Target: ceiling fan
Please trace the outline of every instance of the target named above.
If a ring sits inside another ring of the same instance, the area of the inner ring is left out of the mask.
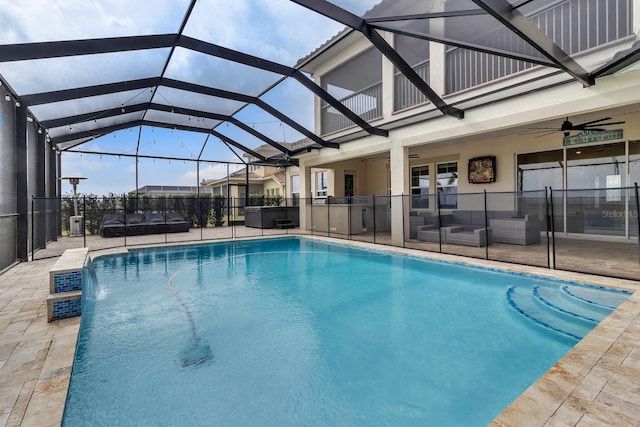
[[[567,117],[561,124],[560,128],[528,128],[534,131],[525,133],[526,134],[544,133],[537,137],[542,137],[557,132],[563,132],[565,136],[569,136],[571,131],[584,131],[603,132],[607,130],[601,127],[605,126],[616,125],[625,123],[625,121],[601,123],[612,119],[611,117],[607,117],[582,123],[578,124],[573,124]]]

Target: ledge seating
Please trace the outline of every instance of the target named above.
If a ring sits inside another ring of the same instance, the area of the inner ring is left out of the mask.
[[[188,222],[184,220],[180,214],[176,212],[167,212],[166,214],[160,213],[132,214],[123,215],[121,214],[104,214],[99,232],[101,237],[119,237],[128,236],[181,232],[188,232],[190,227]]]

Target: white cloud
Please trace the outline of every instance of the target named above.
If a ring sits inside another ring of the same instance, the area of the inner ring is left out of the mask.
[[[159,1],[155,0],[136,0],[135,4],[128,0],[111,0],[107,2],[80,0],[32,0],[4,2],[0,11],[0,39],[5,43],[21,43],[37,41],[50,41],[123,36],[173,32],[177,31],[188,4],[188,0]]]

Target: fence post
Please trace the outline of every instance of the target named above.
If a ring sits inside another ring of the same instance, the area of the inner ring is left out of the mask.
[[[31,261],[35,261],[35,225],[34,216],[35,208],[34,210],[35,204],[35,200],[33,196],[31,196]]]
[[[556,253],[555,230],[554,208],[553,195],[553,191],[552,187],[549,187],[550,193],[551,220],[552,247],[553,255],[553,269],[556,269]]]
[[[637,230],[638,237],[639,259],[639,263],[640,261],[640,206],[639,193],[638,184],[636,181],[634,184],[635,191],[636,209],[636,216],[638,227],[638,232]]]
[[[314,228],[313,215],[313,200],[309,198],[305,198],[306,203],[309,204],[310,212],[310,227],[311,235],[313,235]]]
[[[348,203],[347,205],[348,213],[348,219],[347,223],[348,227],[347,232],[347,239],[350,240],[351,240],[351,223],[352,205]],[[362,214],[359,216],[362,217]]]
[[[436,195],[436,207],[438,211],[438,223],[439,243],[439,253],[442,253],[442,226],[441,217],[440,196],[441,192],[437,192]]]
[[[81,221],[83,228],[82,232],[83,236],[83,247],[87,248],[86,235],[86,195],[83,195],[83,207],[82,205],[83,214],[82,221]],[[126,224],[125,227],[126,229]]]
[[[405,196],[403,192],[400,197],[401,197],[401,204],[402,210],[401,208],[402,222],[402,228],[403,234],[402,232],[403,240],[403,248],[406,247],[406,232],[405,211]],[[393,197],[395,196],[391,196],[389,197]],[[393,223],[392,221],[392,225],[393,227]]]
[[[488,261],[489,257],[489,233],[490,235],[488,224],[487,202],[487,192],[485,188],[484,190],[484,208],[485,230],[485,256]]]
[[[330,200],[328,196],[325,199],[325,203],[327,207],[327,237],[330,237]]]
[[[547,268],[551,268],[550,259],[550,250],[549,229],[551,224],[549,213],[548,187],[545,185],[545,221],[546,225],[545,230],[546,234],[547,254]]]
[[[127,226],[126,228],[127,220],[126,222],[127,216],[127,198],[124,194],[122,199],[123,201],[122,211],[123,210],[124,230],[124,245],[126,248],[127,244]],[[166,221],[166,215],[165,217],[165,223]],[[166,239],[165,242],[166,244]]]
[[[376,210],[375,205],[376,207],[375,200],[375,195],[372,195],[373,215],[373,242],[375,245],[376,241]]]

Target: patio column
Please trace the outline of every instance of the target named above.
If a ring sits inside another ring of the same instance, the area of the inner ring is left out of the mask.
[[[437,94],[442,95],[446,94],[446,45],[442,43],[429,42],[429,83],[431,87]],[[429,20],[430,30],[444,34],[445,29],[445,20],[442,18],[438,18]],[[436,12],[445,10],[444,2],[434,2],[431,12]]]
[[[310,222],[310,218],[306,217],[310,214],[312,199],[310,174],[311,168],[308,167],[302,159],[299,159],[299,169],[300,201],[299,205],[300,213],[299,211],[300,230],[307,230],[307,226]]]
[[[382,111],[383,117],[391,117],[394,109],[394,78],[395,68],[392,62],[382,55]],[[390,33],[383,33],[383,36],[388,43],[392,46],[394,46],[394,35]]]
[[[391,239],[394,244],[402,245],[404,238],[404,224],[408,222],[408,212],[403,209],[404,203],[402,195],[407,195],[409,186],[409,168],[408,149],[402,146],[401,141],[392,141],[392,146],[390,152],[390,184],[392,198],[391,205]]]

